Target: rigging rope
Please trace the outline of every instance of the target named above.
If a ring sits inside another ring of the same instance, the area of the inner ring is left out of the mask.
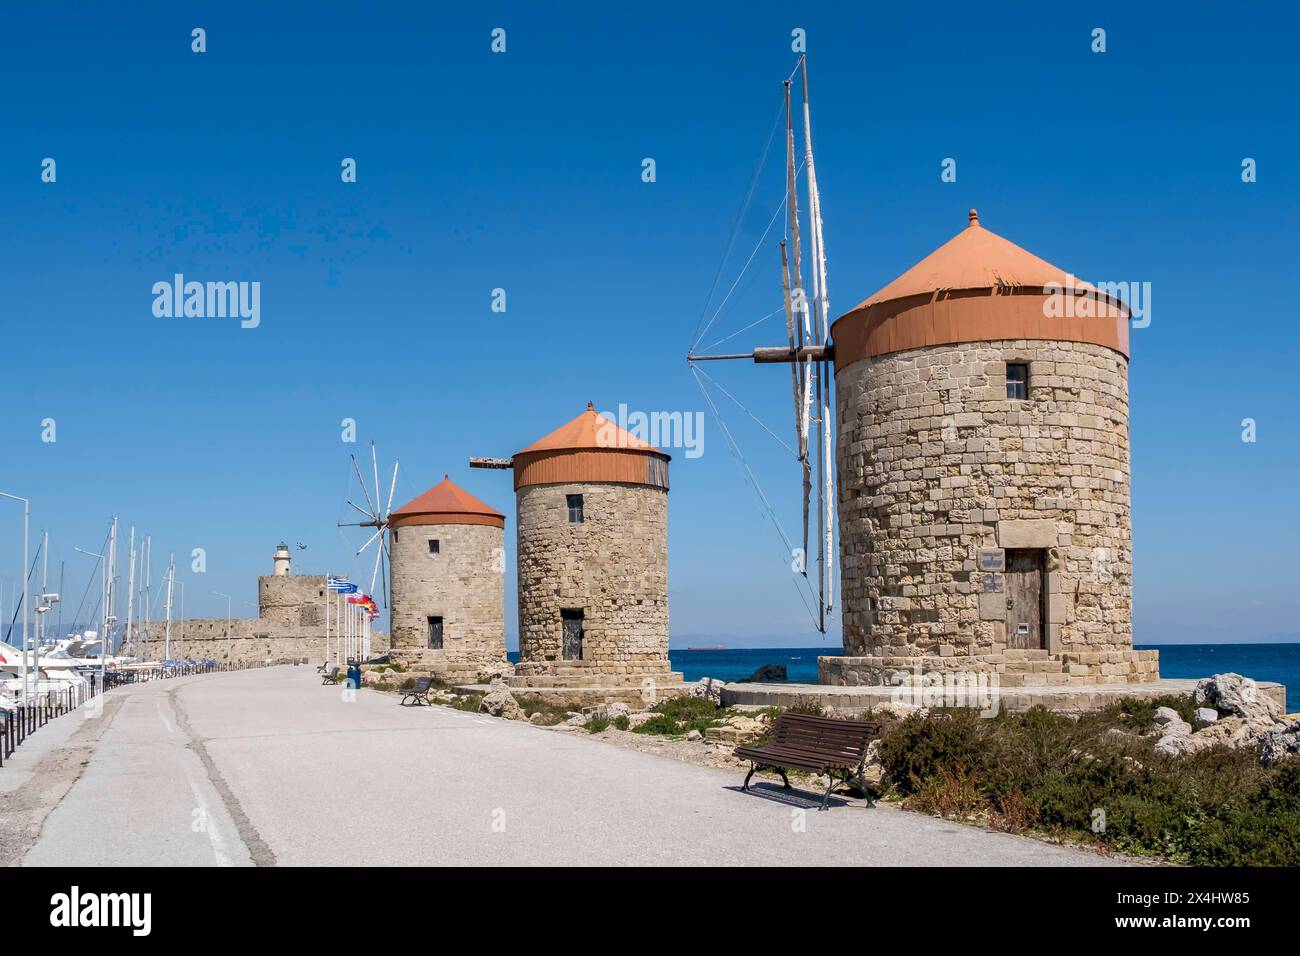
[[[701,372],[696,366],[690,365],[691,371],[695,374],[697,384],[717,424],[732,455],[741,466],[749,483],[755,492],[761,507],[777,532],[789,554],[794,554],[794,549],[774,510],[719,410],[700,378]],[[805,554],[805,569],[801,577],[804,587],[810,590],[809,596],[805,595],[797,580],[793,582],[811,622],[818,631],[825,633],[809,604],[809,598],[816,598],[811,592],[811,586],[807,579]]]
[[[784,312],[784,306],[780,306],[771,312],[746,326],[716,341],[705,347],[703,351],[707,352],[721,344],[775,316]]]
[[[778,105],[768,137],[753,175],[748,192],[735,218],[725,251],[717,269],[706,300],[697,323],[694,344],[697,345],[704,332],[699,329],[711,304],[719,281],[730,255],[745,215],[752,201],[762,171],[765,167],[770,148],[781,117],[781,107]]]

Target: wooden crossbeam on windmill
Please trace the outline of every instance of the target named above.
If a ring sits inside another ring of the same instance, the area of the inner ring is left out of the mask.
[[[813,466],[810,456],[810,428],[816,422],[818,610],[818,630],[825,631],[827,614],[833,609],[833,532],[835,524],[830,399],[831,380],[827,365],[835,359],[830,335],[829,304],[820,194],[818,190],[812,144],[806,57],[801,56],[795,72],[801,76],[804,150],[803,167],[806,179],[811,296],[805,288],[802,238],[799,205],[795,126],[791,100],[792,75],[784,81],[786,144],[786,186],[784,203],[787,213],[789,244],[783,239],[779,244],[782,292],[787,334],[786,346],[758,347],[748,352],[710,355],[695,352],[704,334],[700,332],[686,358],[695,373],[710,378],[695,366],[701,362],[749,359],[758,364],[790,364],[796,435],[795,456],[802,473],[803,572],[806,579]],[[717,415],[702,381],[699,386]]]
[[[375,547],[375,561],[368,594],[373,594],[389,553],[390,516],[400,462],[394,461],[389,492],[385,503],[380,507],[381,500],[376,446],[371,441],[372,469],[375,495],[372,501],[355,456],[349,456],[366,504],[364,508],[350,499],[346,503],[365,520],[347,523],[339,522],[338,527],[352,527],[375,528],[374,532],[355,553],[358,557],[373,543]],[[384,571],[383,582],[384,606],[388,607],[388,590],[387,575]]]

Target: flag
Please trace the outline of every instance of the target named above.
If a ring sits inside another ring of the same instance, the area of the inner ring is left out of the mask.
[[[336,593],[349,594],[355,594],[358,590],[357,585],[348,582],[347,577],[341,577],[329,576],[327,580],[328,589]]]

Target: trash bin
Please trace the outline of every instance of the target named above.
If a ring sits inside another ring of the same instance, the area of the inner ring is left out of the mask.
[[[349,685],[355,689],[359,689],[361,685],[361,673],[360,664],[350,660],[347,669],[347,681]]]

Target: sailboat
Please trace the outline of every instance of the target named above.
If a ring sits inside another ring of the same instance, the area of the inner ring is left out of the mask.
[[[807,583],[811,498],[816,491],[817,575],[815,587],[808,581],[808,589],[818,606],[812,622],[823,635],[835,603],[833,563],[835,504],[830,370],[826,367],[833,357],[821,197],[817,181],[812,139],[807,56],[802,56],[784,84],[785,148],[785,193],[781,206],[786,211],[788,238],[779,242],[780,279],[787,335],[786,346],[754,348],[750,353],[702,354],[696,351],[722,307],[697,334],[686,359],[729,446],[746,471],[746,476],[789,550],[795,554],[803,579]],[[801,471],[802,511],[802,549],[794,548],[705,384],[713,385],[757,421],[753,414],[698,366],[699,362],[750,359],[756,363],[789,363],[791,370],[791,388],[795,429],[793,445],[787,445]],[[792,101],[792,88],[796,75],[800,80],[802,123],[796,124]],[[805,175],[806,227],[800,221],[799,171]],[[798,161],[797,126],[802,127],[802,162]],[[808,241],[809,260],[805,283],[804,236]],[[746,207],[755,192],[752,184]]]

